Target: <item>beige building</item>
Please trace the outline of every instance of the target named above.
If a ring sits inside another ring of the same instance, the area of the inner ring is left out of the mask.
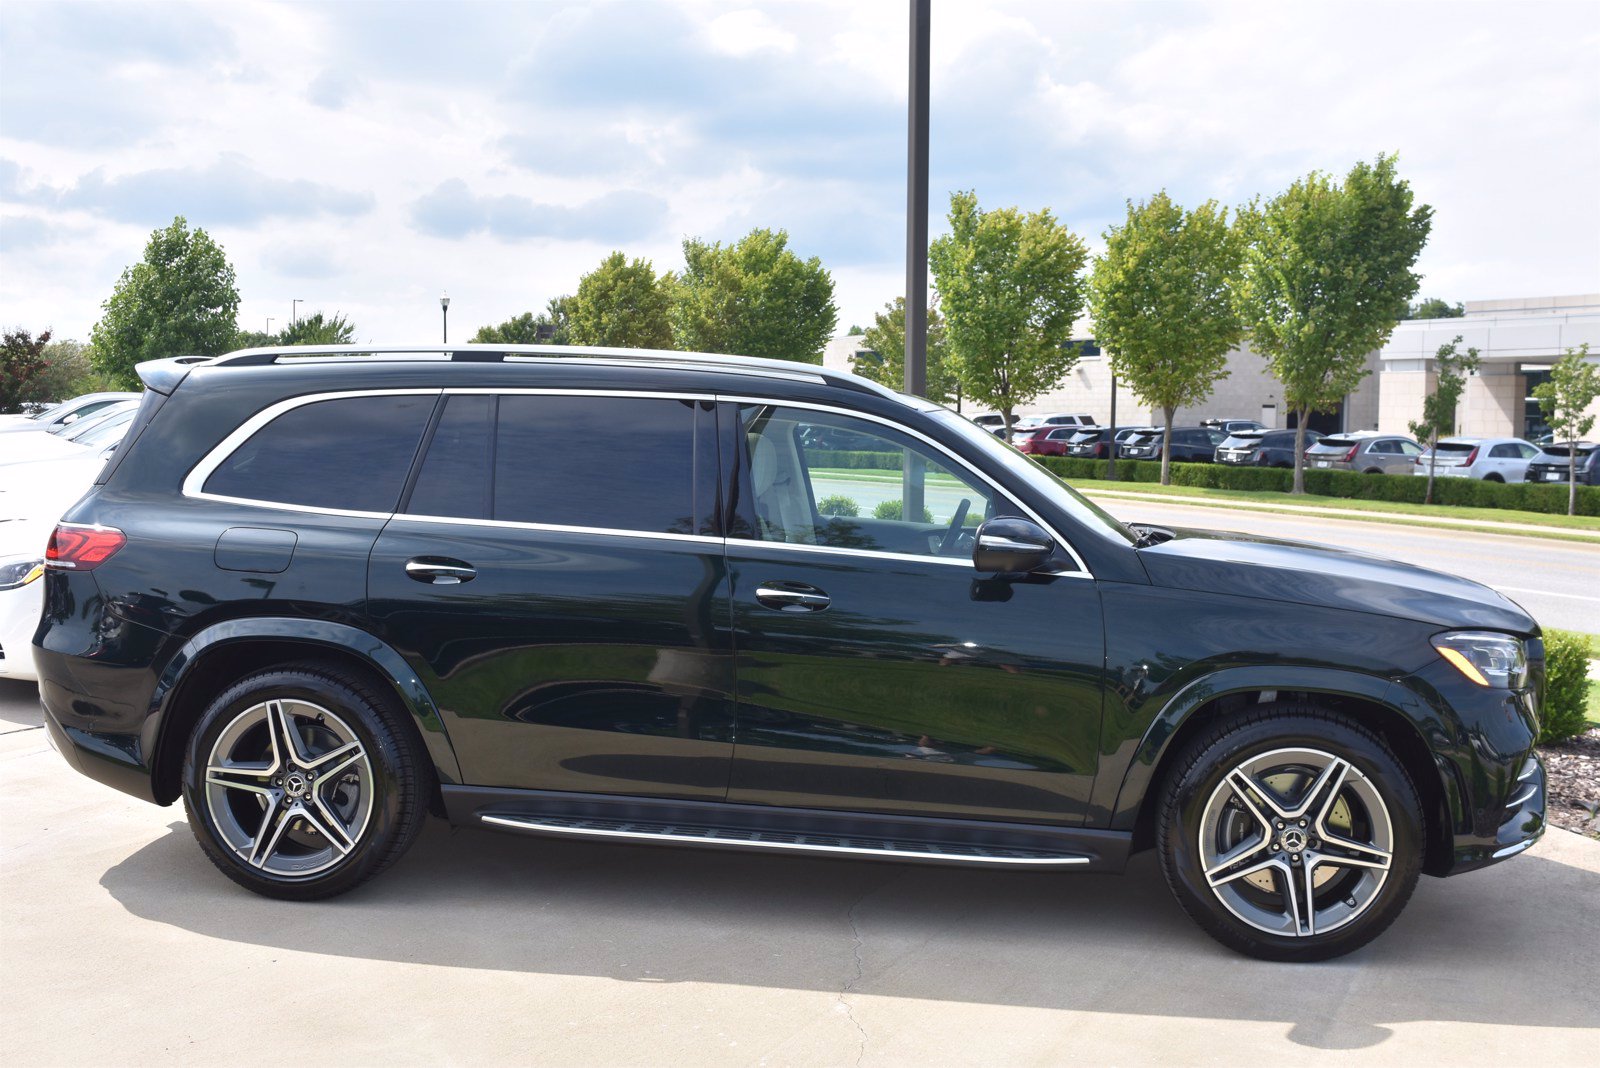
[[[1546,430],[1531,389],[1547,378],[1550,364],[1567,350],[1587,341],[1595,361],[1600,361],[1600,294],[1466,302],[1464,317],[1401,322],[1385,347],[1366,356],[1369,373],[1335,412],[1312,415],[1310,426],[1326,432],[1365,429],[1407,434],[1409,421],[1421,418],[1423,398],[1434,383],[1430,356],[1460,334],[1463,346],[1480,349],[1481,369],[1467,384],[1457,422],[1460,434],[1536,437]],[[1178,411],[1176,421],[1188,425],[1208,418],[1250,418],[1278,428],[1289,425],[1280,384],[1269,374],[1265,361],[1244,345],[1229,355],[1228,373],[1205,402]],[[1106,425],[1111,415],[1111,372],[1105,356],[1090,342],[1087,352],[1053,390],[1020,409],[1018,414],[1083,413]],[[825,350],[823,365],[848,371],[864,340],[859,334],[835,338]],[[1118,425],[1152,423],[1160,418],[1123,387],[1116,397]],[[965,414],[979,414],[981,409],[964,404]]]

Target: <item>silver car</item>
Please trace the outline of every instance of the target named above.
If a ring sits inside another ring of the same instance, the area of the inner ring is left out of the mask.
[[[1354,471],[1369,474],[1412,474],[1416,459],[1424,453],[1423,447],[1410,438],[1373,431],[1355,431],[1322,438],[1305,450],[1306,467]]]
[[[1498,437],[1452,437],[1439,440],[1436,450],[1435,475],[1442,477],[1465,477],[1505,483],[1523,482],[1530,462],[1540,451],[1536,446],[1520,438]],[[1416,459],[1412,474],[1426,476],[1429,470],[1430,454],[1425,450]]]

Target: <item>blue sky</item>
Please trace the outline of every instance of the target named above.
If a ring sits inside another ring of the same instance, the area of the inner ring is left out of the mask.
[[[685,235],[730,241],[754,226],[785,227],[800,254],[819,256],[835,276],[842,329],[903,290],[905,2],[839,3],[73,4],[9,1],[0,14],[0,323],[84,338],[123,267],[139,258],[149,231],[181,213],[222,242],[238,271],[244,326],[283,325],[293,299],[353,318],[363,339],[405,342],[435,336],[440,289],[449,289],[454,336],[546,304],[615,247],[675,268]],[[1125,203],[1165,187],[1185,203],[1269,195],[1312,168],[1341,172],[1357,159],[1398,150],[1402,171],[1437,212],[1423,291],[1453,300],[1600,291],[1600,144],[1600,4],[934,2],[931,182],[935,233],[950,190],[975,187],[985,205],[1047,206],[1094,245]]]

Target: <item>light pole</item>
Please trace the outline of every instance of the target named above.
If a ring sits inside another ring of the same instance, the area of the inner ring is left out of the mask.
[[[270,342],[271,332],[271,324],[273,321],[273,317],[268,316],[266,319],[266,331]]]
[[[291,319],[292,327],[298,325],[297,307],[298,303],[305,302],[304,299],[292,299],[292,312]]]
[[[450,303],[450,299],[446,293],[442,292],[440,298],[440,305],[442,313],[442,319],[443,333],[442,342],[448,344],[448,308]]]
[[[926,373],[928,233],[930,0],[909,0],[909,72],[904,387],[906,393],[920,397],[927,393]],[[902,487],[902,516],[908,520],[919,521],[924,511],[924,467],[920,453],[906,450]]]
[[[1117,456],[1116,423],[1117,381],[1115,371],[1111,371],[1111,390],[1109,424],[1107,432],[1108,436],[1108,457],[1107,480],[1116,481],[1116,462]],[[1109,367],[1109,356],[1106,361]]]

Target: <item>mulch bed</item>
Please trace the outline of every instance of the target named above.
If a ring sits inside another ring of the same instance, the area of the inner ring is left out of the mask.
[[[1547,819],[1554,825],[1600,838],[1600,825],[1579,802],[1584,802],[1591,806],[1600,805],[1600,727],[1563,742],[1539,747],[1547,774]]]

